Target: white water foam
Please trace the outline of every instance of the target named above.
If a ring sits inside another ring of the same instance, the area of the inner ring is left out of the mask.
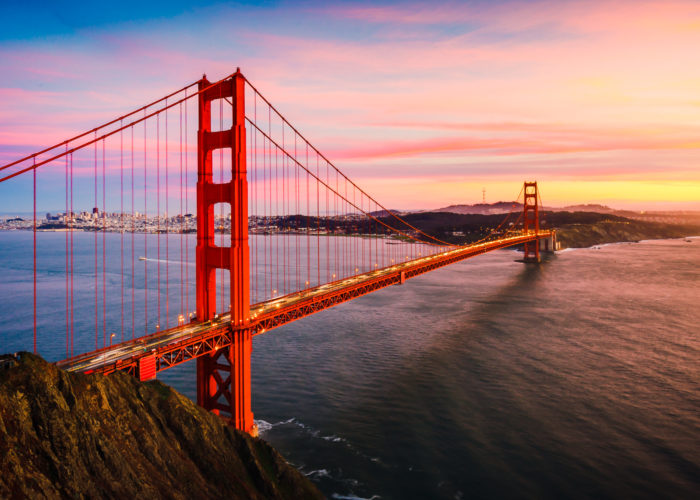
[[[268,431],[277,426],[292,423],[296,419],[292,418],[281,422],[271,423],[261,419],[255,419],[254,422],[257,425],[259,433],[262,434]]]
[[[318,469],[320,470],[316,470],[308,472],[309,473],[304,473],[304,475],[310,478],[317,478],[326,477],[330,478],[330,472],[326,469]]]
[[[331,435],[325,436],[321,435],[320,431],[309,426],[300,421],[293,417],[285,421],[272,424],[272,427],[279,425],[288,424],[293,424],[300,428],[305,430],[308,434],[315,438],[317,438],[332,442],[340,442],[347,443],[346,439],[335,435]]]
[[[332,494],[331,497],[332,498],[340,500],[374,500],[382,498],[378,495],[374,495],[370,497],[363,497],[355,496],[351,494],[350,495]]]
[[[263,420],[259,420],[255,419],[254,422],[258,429],[259,434],[263,434],[273,428],[273,424]]]
[[[345,439],[334,435],[329,435],[331,436],[321,436],[321,439],[323,439],[327,441],[336,442],[343,442],[347,441]]]

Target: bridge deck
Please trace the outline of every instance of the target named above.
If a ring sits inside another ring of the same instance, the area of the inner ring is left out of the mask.
[[[536,234],[518,235],[487,242],[460,247],[440,254],[420,258],[340,280],[252,305],[251,310],[251,322],[241,328],[251,329],[255,336],[290,322],[388,286],[401,283],[403,278],[408,279],[441,267],[488,252],[552,236],[552,231],[541,231]],[[224,313],[212,321],[194,322],[121,343],[59,362],[58,366],[69,371],[110,373],[121,370],[137,375],[140,360],[154,355],[157,372],[230,345],[232,327],[229,313]]]

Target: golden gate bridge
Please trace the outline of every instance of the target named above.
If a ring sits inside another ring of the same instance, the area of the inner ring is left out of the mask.
[[[65,359],[56,363],[65,370],[107,374],[122,370],[146,381],[158,372],[191,360],[197,360],[197,402],[244,432],[256,432],[250,403],[252,337],[309,315],[456,262],[499,249],[523,245],[525,262],[540,262],[540,252],[555,250],[555,232],[539,228],[541,201],[536,182],[523,183],[521,208],[515,207],[484,239],[458,246],[423,231],[377,201],[344,174],[307,140],[239,71],[212,83],[206,77],[103,125],[0,167],[0,186],[22,181],[31,185],[32,219],[32,302],[28,316],[27,344],[36,352],[45,338],[55,341],[61,329],[65,331]],[[43,270],[40,239],[45,226],[37,217],[37,200],[60,198],[65,207],[57,225],[63,232],[63,242],[49,250],[64,256],[59,278]],[[62,311],[41,305],[42,296],[59,294]],[[196,232],[195,262],[190,262],[189,232]],[[196,231],[190,213],[191,202],[196,209]],[[77,207],[92,206],[92,212],[76,212]],[[193,266],[195,282],[193,294],[190,277]]]

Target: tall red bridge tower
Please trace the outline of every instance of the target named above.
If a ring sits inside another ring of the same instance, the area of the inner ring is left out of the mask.
[[[537,184],[537,182],[524,182],[523,227],[525,233],[534,232],[535,234],[539,233],[539,206],[538,202],[539,198]],[[540,262],[540,243],[538,239],[524,243],[524,262]]]
[[[198,177],[197,188],[196,307],[197,320],[204,321],[216,319],[216,270],[223,269],[230,273],[231,346],[197,358],[197,397],[199,405],[227,419],[236,429],[255,434],[255,426],[251,409],[251,374],[252,330],[247,327],[250,321],[250,295],[247,191],[245,109],[244,99],[245,79],[238,69],[232,77],[213,86],[204,76],[199,85]],[[216,246],[214,208],[217,203],[230,203],[231,223],[230,247]],[[211,103],[218,99],[232,99],[232,125],[230,129],[212,132]],[[231,157],[231,181],[226,183],[213,183],[212,152],[221,149],[229,150]]]

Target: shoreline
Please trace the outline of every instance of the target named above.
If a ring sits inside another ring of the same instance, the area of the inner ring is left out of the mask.
[[[652,238],[637,240],[628,240],[609,242],[593,244],[589,246],[581,247],[567,247],[556,251],[555,254],[557,253],[578,250],[594,249],[597,247],[601,247],[626,244],[639,244],[643,243],[668,240],[668,241],[694,239],[692,240],[700,240],[700,235],[690,235],[692,236],[669,237]]]

